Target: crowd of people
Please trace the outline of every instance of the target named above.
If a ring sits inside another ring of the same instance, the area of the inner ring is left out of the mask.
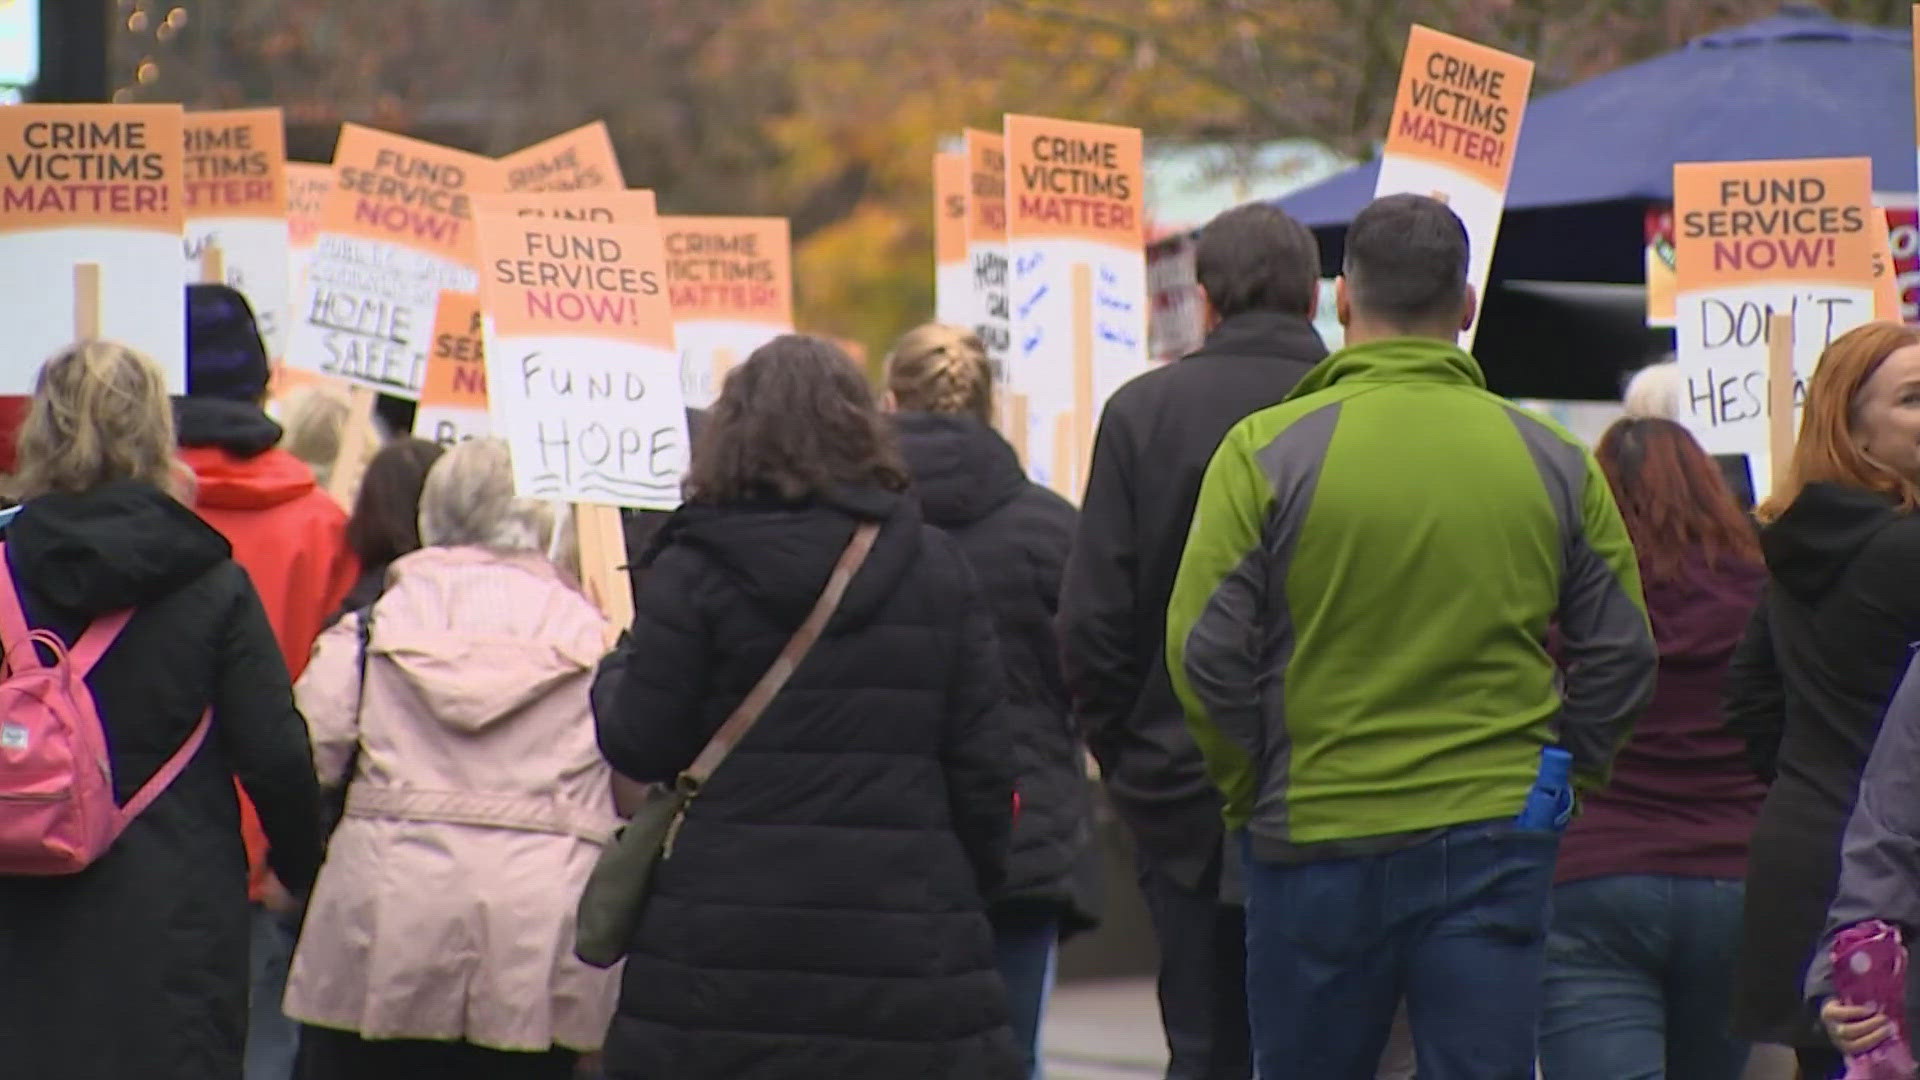
[[[1789,480],[1753,509],[1676,418],[1671,365],[1644,372],[1597,449],[1495,394],[1456,336],[1475,319],[1465,228],[1443,202],[1392,195],[1353,221],[1336,292],[1345,345],[1331,356],[1313,326],[1321,268],[1312,234],[1271,206],[1234,209],[1201,232],[1196,264],[1212,327],[1201,349],[1119,388],[1102,414],[1080,507],[1035,484],[995,426],[994,369],[971,332],[929,324],[896,344],[878,391],[835,345],[788,335],[754,352],[701,415],[681,509],[628,517],[636,619],[616,627],[585,596],[566,512],[516,495],[505,442],[389,440],[368,461],[349,513],[316,480],[340,453],[345,411],[318,399],[270,416],[268,360],[244,297],[221,286],[188,289],[188,393],[172,400],[154,363],[111,342],[81,341],[44,365],[17,443],[0,599],[8,672],[69,663],[97,711],[125,830],[78,873],[9,872],[9,825],[35,797],[0,769],[0,1072],[77,1080],[452,1078],[1020,1080],[1041,1075],[1040,1032],[1062,942],[1100,920],[1091,770],[1129,830],[1160,955],[1158,997],[1175,1080],[1418,1077],[1439,1080],[1737,1080],[1756,1042],[1792,1046],[1809,1078],[1890,1036],[1893,1019],[1834,997],[1823,960],[1833,933],[1871,918],[1920,927],[1920,679],[1906,679],[1920,598],[1904,571],[1920,553],[1920,332],[1874,323],[1833,342],[1811,383]],[[684,808],[619,967],[594,968],[575,956],[576,907],[603,849],[650,785],[672,785],[742,710],[759,718]],[[817,609],[826,620],[770,701],[748,702]],[[101,653],[90,629],[132,614]],[[27,738],[0,724],[0,766]]]

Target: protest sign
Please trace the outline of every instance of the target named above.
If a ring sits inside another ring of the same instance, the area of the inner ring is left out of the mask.
[[[1478,294],[1484,292],[1504,205],[1505,195],[1534,68],[1531,61],[1415,24],[1411,31],[1375,192],[1376,197],[1399,193],[1430,195],[1445,200],[1464,223],[1470,238],[1469,281]],[[1462,347],[1471,348],[1479,319],[1461,334]]]
[[[272,108],[188,113],[184,121],[184,185],[187,221],[183,248],[189,280],[228,284],[247,296],[269,355],[277,361],[284,353],[290,306],[290,249],[284,131],[281,111]]]
[[[626,187],[605,122],[596,121],[501,158],[507,190],[514,192],[543,192],[618,189]]]
[[[1675,289],[1673,211],[1671,204],[1649,205],[1645,212],[1645,276],[1647,296],[1647,325],[1651,327],[1672,327],[1675,322]]]
[[[1911,205],[1886,208],[1890,234],[1890,243],[1897,289],[1902,303],[1902,320],[1909,323],[1920,322],[1920,210]]]
[[[665,216],[659,219],[666,260],[666,274],[682,366],[682,391],[689,407],[705,408],[717,397],[725,374],[761,345],[792,330],[793,278],[788,220],[782,218]]]
[[[653,222],[658,221],[655,193],[647,189],[609,190],[555,192],[509,193],[476,196],[474,203],[476,213],[484,215],[503,214],[522,217],[545,218],[585,223],[614,224]]]
[[[1874,319],[1898,322],[1903,321],[1903,304],[1892,246],[1890,214],[1885,210],[1877,207],[1868,216],[1874,235],[1872,270],[1875,290]]]
[[[1872,319],[1874,307],[1872,202],[1870,160],[1860,158],[1679,164],[1675,170],[1676,267],[1679,362],[1685,379],[1681,416],[1711,454],[1748,454],[1757,494],[1763,497],[1772,473],[1768,452],[1768,349],[1771,315],[1783,314],[1795,317],[1793,406],[1804,403],[1804,386],[1825,347],[1843,332]]]
[[[0,151],[7,165],[0,186],[0,293],[8,301],[8,361],[0,370],[0,395],[30,395],[41,363],[79,338],[107,337],[139,350],[158,362],[176,393],[185,390],[183,274],[180,246],[185,223],[183,115],[179,106],[15,105],[0,109]]]
[[[1013,350],[1010,365],[1012,383],[1026,404],[1028,468],[1037,481],[1076,501],[1083,490],[1095,419],[1109,394],[1148,367],[1146,258],[1144,248],[1144,164],[1142,135],[1138,129],[1010,114],[1005,131],[1008,171],[1008,243]]]
[[[478,295],[446,291],[440,295],[434,323],[432,345],[413,429],[415,437],[446,445],[491,433],[484,355],[482,314]]]
[[[289,253],[289,291],[288,326],[283,336],[283,349],[291,340],[292,305],[304,296],[307,280],[306,269],[319,231],[320,215],[325,196],[332,186],[332,165],[290,161],[285,164]],[[284,400],[292,391],[302,386],[329,385],[344,390],[344,384],[317,373],[318,360],[298,367],[286,363],[283,350],[274,366],[270,397],[276,402]]]
[[[1170,362],[1197,350],[1205,340],[1205,298],[1197,279],[1197,242],[1188,234],[1178,234],[1155,242],[1146,250],[1149,297],[1149,352],[1153,362]]]
[[[296,304],[288,363],[396,396],[417,400],[424,378],[434,314],[441,291],[473,292],[477,285],[471,200],[475,194],[497,189],[497,163],[481,156],[350,124],[343,127],[334,161],[334,185],[324,199],[320,229],[307,269],[307,282]]]
[[[603,223],[495,212],[492,202],[479,218],[487,389],[494,432],[505,437],[512,448],[516,490],[522,496],[637,508],[676,508],[688,454],[687,428],[661,242],[656,219]]]
[[[936,153],[934,157],[935,299],[936,320],[947,325],[966,327],[974,322],[974,302],[968,254],[968,188],[969,173],[967,156],[960,153]]]
[[[992,365],[996,386],[1004,391],[1009,386],[1008,359],[1011,346],[1011,321],[1008,296],[1007,209],[1008,180],[1003,135],[969,129],[963,133],[969,172],[967,234],[967,254],[972,282],[973,314],[969,320]]]

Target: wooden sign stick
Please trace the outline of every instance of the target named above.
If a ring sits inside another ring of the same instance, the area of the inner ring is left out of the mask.
[[[96,263],[79,263],[74,265],[75,337],[77,341],[88,341],[98,339],[101,335],[101,266]]]
[[[1773,492],[1782,490],[1790,473],[1796,436],[1796,428],[1793,405],[1796,378],[1794,368],[1795,319],[1791,313],[1775,313],[1770,318],[1768,365],[1769,410],[1768,445]]]
[[[374,412],[378,397],[374,390],[361,385],[353,385],[349,391],[348,416],[340,436],[340,442],[330,474],[327,492],[340,505],[351,514],[360,483],[371,455],[371,448],[375,441]]]
[[[711,398],[717,400],[722,391],[726,376],[736,364],[737,358],[733,350],[721,348],[714,351],[711,358]]]
[[[1008,438],[1012,443],[1023,466],[1028,463],[1029,417],[1029,397],[1025,394],[1012,391],[1009,395],[1008,422],[1009,427]]]
[[[200,279],[202,283],[213,284],[226,284],[225,274],[224,253],[218,245],[209,241],[203,249],[200,270]]]
[[[1094,347],[1092,269],[1087,264],[1079,263],[1071,268],[1073,400],[1071,432],[1072,480],[1062,475],[1062,494],[1077,503],[1083,491],[1093,438],[1094,395],[1093,351]]]
[[[582,585],[588,596],[609,620],[611,636],[630,627],[635,618],[630,577],[628,572],[624,529],[618,507],[597,504],[574,504],[574,525],[580,551]]]

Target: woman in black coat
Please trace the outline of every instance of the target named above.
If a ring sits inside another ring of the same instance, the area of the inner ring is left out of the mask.
[[[184,744],[205,710],[212,708],[211,734],[180,775],[92,866],[74,876],[0,879],[0,1076],[84,1080],[239,1080],[247,1016],[249,919],[247,876],[234,778],[246,787],[268,834],[272,869],[295,892],[310,886],[319,863],[317,787],[305,727],[293,704],[288,674],[256,592],[222,537],[171,495],[173,432],[164,379],[151,362],[118,346],[89,342],[47,363],[21,435],[18,481],[26,504],[8,531],[5,558],[31,626],[53,630],[70,644],[100,615],[131,607],[136,613],[87,680],[107,733],[117,801],[124,803]]]
[[[1013,778],[991,620],[954,541],[923,523],[868,386],[843,353],[815,338],[783,337],[758,350],[729,376],[694,454],[687,501],[655,538],[631,637],[595,695],[601,749],[616,770],[639,782],[666,782],[687,767],[803,622],[859,522],[880,522],[879,538],[817,645],[688,810],[629,951],[618,1011],[605,1046],[605,1071],[610,1080],[1013,1080],[1020,1077],[983,904],[1004,878]]]
[[[993,427],[992,372],[978,338],[964,329],[929,323],[905,335],[887,360],[888,406],[924,517],[959,542],[992,613],[1006,677],[1019,802],[1006,883],[990,900],[1002,978],[1007,988],[1015,1035],[1032,1070],[1058,942],[1063,933],[1087,929],[1097,921],[1078,887],[1091,849],[1091,806],[1083,743],[1071,720],[1054,623],[1064,571],[1078,516],[1068,501],[1028,479],[1012,446]]]
[[[1772,783],[1751,844],[1740,968],[1736,973],[1735,1033],[1752,1040],[1795,1046],[1806,1078],[1833,1076],[1842,1064],[1803,999],[1803,983],[1837,886],[1841,840],[1889,697],[1905,668],[1908,644],[1920,637],[1920,451],[1920,331],[1884,322],[1855,329],[1828,347],[1810,386],[1789,481],[1761,508],[1763,548],[1770,576],[1764,600],[1735,654],[1728,675],[1726,719],[1745,738],[1757,772]]]

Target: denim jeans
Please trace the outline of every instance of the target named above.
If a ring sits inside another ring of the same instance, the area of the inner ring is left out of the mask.
[[[1041,1049],[1040,1038],[1047,1000],[1052,990],[1059,933],[1058,916],[1023,913],[996,915],[992,920],[996,941],[997,963],[1006,992],[1010,1019],[1016,1043],[1026,1057],[1028,1076],[1038,1078]]]
[[[1508,820],[1456,826],[1418,844],[1379,855],[1292,864],[1262,863],[1247,852],[1248,990],[1256,1072],[1264,1080],[1311,1076],[1319,1080],[1372,1080],[1402,999],[1406,1002],[1420,1080],[1532,1080],[1545,938],[1559,834],[1519,830]]]
[[[1548,945],[1541,1051],[1544,1080],[1739,1080],[1751,1048],[1729,1034],[1733,970],[1742,912],[1741,881],[1656,875],[1617,875],[1558,885]]]
[[[299,1049],[300,1026],[283,1015],[282,1006],[296,934],[288,919],[255,904],[251,907],[251,921],[249,1017],[244,1060],[244,1080],[292,1080]]]

